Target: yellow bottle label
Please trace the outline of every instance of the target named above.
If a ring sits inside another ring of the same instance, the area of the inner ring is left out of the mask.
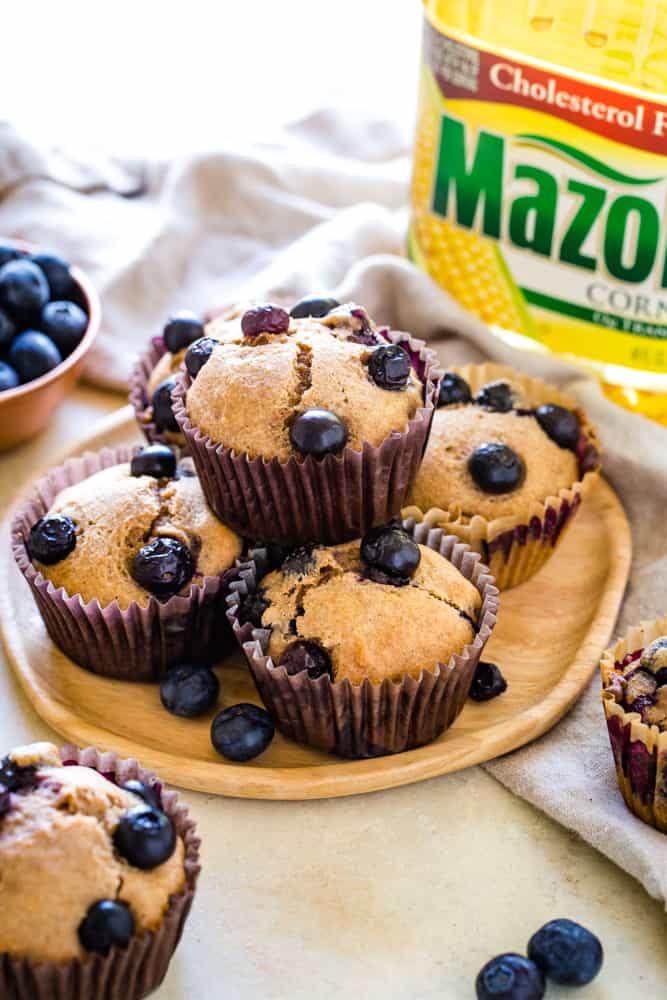
[[[550,350],[645,372],[667,372],[667,99],[566,70],[486,44],[457,30],[426,22],[412,192],[411,256],[458,299],[488,323],[539,341]]]

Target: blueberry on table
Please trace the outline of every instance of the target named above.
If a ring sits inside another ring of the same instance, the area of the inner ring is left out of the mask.
[[[387,345],[378,348],[371,354],[368,360],[369,375],[376,385],[383,389],[393,391],[400,391],[406,389],[409,381],[411,366],[410,358],[406,351],[399,345]]]
[[[15,792],[23,790],[30,790],[36,786],[37,781],[36,777],[37,769],[34,765],[19,765],[12,761],[8,755],[0,761],[0,785],[4,786],[9,792]]]
[[[84,919],[79,926],[78,931],[79,939],[83,948],[87,951],[107,955],[112,947],[126,948],[134,932],[134,920],[131,912],[127,905],[119,900],[105,899],[94,903],[89,909]]]
[[[327,410],[318,408],[312,408],[305,411],[295,418],[291,426],[289,434],[290,440],[295,449],[302,455],[320,458],[328,454],[334,454],[340,452],[346,445],[348,438],[348,432],[345,423],[335,414]]]
[[[568,986],[583,986],[592,981],[599,973],[603,960],[603,951],[600,941],[595,935],[579,924],[568,919],[557,919],[547,923],[532,936],[528,944],[528,956],[543,972],[546,977],[557,984]]]
[[[502,379],[488,384],[482,388],[475,398],[475,404],[493,412],[499,412],[503,413],[511,411],[514,406],[514,394],[510,384]]]
[[[142,546],[133,558],[131,569],[131,574],[136,582],[150,592],[159,597],[166,597],[177,593],[190,581],[194,573],[194,561],[190,551],[180,540],[167,536],[161,536]]]
[[[330,297],[319,297],[311,296],[300,299],[290,310],[290,316],[293,318],[321,318],[325,316],[334,309],[339,307],[340,303],[334,298]]]
[[[208,337],[202,337],[192,343],[187,350],[185,357],[185,366],[188,373],[192,379],[196,378],[199,372],[209,359],[218,342],[214,338]]]
[[[164,478],[173,478],[176,473],[177,462],[175,452],[165,444],[155,443],[144,447],[132,457],[130,465],[131,475],[135,477],[146,475],[157,479]]]
[[[14,247],[6,245],[0,245],[0,268],[10,261],[18,260],[26,256],[26,254]]]
[[[471,699],[478,702],[485,702],[502,694],[507,688],[507,683],[499,668],[494,662],[480,661],[477,666],[469,694]]]
[[[276,665],[284,667],[290,677],[306,670],[309,677],[314,680],[328,673],[333,681],[333,668],[328,651],[318,643],[310,640],[297,640],[286,647]]]
[[[513,449],[504,444],[496,442],[482,443],[473,453],[468,460],[468,469],[476,485],[485,492],[494,495],[499,495],[511,492],[521,485],[525,477],[525,467],[522,459]]]
[[[0,305],[8,311],[13,318],[19,321],[28,321],[39,315],[43,307],[49,299],[49,286],[45,275],[37,265],[26,259],[10,260],[0,268]]]
[[[28,539],[28,549],[30,557],[46,565],[53,565],[63,560],[76,547],[76,527],[73,521],[65,515],[56,514],[40,518],[31,528]]]
[[[541,1000],[545,991],[545,981],[541,970],[529,959],[514,953],[506,953],[493,958],[480,970],[475,983],[477,1000]]]
[[[203,337],[204,333],[204,325],[202,321],[195,313],[188,311],[180,311],[172,316],[167,322],[163,329],[163,336],[167,350],[174,354],[187,347],[195,341]]]
[[[157,427],[162,430],[175,432],[179,431],[179,426],[173,413],[172,392],[176,385],[176,377],[170,376],[158,385],[152,396],[153,419]]]
[[[407,581],[414,573],[419,565],[421,558],[419,546],[403,529],[394,525],[389,525],[372,529],[362,539],[360,551],[362,561],[368,566],[388,576]]]
[[[578,444],[580,433],[580,421],[576,413],[564,407],[554,404],[543,404],[536,409],[535,416],[542,429],[561,448],[574,451]]]
[[[45,275],[49,287],[50,299],[55,300],[67,300],[72,301],[78,290],[77,286],[72,276],[69,263],[58,255],[47,253],[30,254],[28,259],[39,267]]]
[[[40,323],[41,329],[57,346],[64,358],[73,352],[80,342],[88,326],[88,317],[81,307],[70,301],[59,300],[47,303],[43,308]]]
[[[150,870],[165,862],[173,853],[176,843],[176,833],[171,819],[161,810],[145,804],[141,804],[131,808],[122,815],[113,836],[113,843],[119,854],[133,866],[145,870]]]
[[[0,307],[0,347],[4,348],[9,344],[18,332],[18,326],[6,310]]]
[[[457,374],[452,372],[446,372],[441,379],[437,404],[438,408],[454,405],[470,403],[472,399],[471,391],[467,381]]]
[[[163,706],[173,715],[188,718],[193,718],[204,714],[210,710],[218,699],[220,687],[217,676],[209,667],[201,665],[181,664],[171,668],[160,683],[160,696]]]
[[[156,787],[145,783],[137,779],[131,779],[123,784],[122,788],[142,799],[145,803],[154,808],[161,809],[161,804],[160,797]]]
[[[245,762],[261,754],[271,743],[275,730],[274,723],[266,710],[253,704],[241,703],[225,709],[216,716],[211,727],[211,741],[217,752],[228,759],[237,762]]]
[[[282,334],[288,331],[290,318],[289,313],[283,308],[270,304],[266,304],[251,308],[244,313],[241,320],[241,328],[245,337],[255,337],[262,333],[275,334]]]
[[[62,355],[52,340],[43,333],[36,330],[27,330],[14,338],[9,350],[8,359],[10,364],[17,372],[22,383],[28,382],[43,376],[62,362]]]
[[[20,384],[19,374],[10,365],[3,361],[0,361],[0,392],[6,391],[16,387]]]

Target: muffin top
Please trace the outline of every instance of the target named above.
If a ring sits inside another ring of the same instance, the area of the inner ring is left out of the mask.
[[[386,677],[399,682],[405,674],[418,678],[423,670],[434,671],[438,662],[445,663],[474,639],[481,602],[479,591],[448,560],[430,548],[415,543],[402,529],[392,525],[369,532],[362,541],[353,541],[333,547],[300,548],[287,556],[280,569],[266,575],[239,608],[238,621],[271,630],[268,651],[275,666],[284,665],[290,674],[306,669],[313,679],[327,672],[334,681],[347,679],[355,685],[367,679],[379,685]]]
[[[293,317],[275,305],[254,307],[242,314],[240,331],[214,345],[204,360],[192,367],[186,354],[186,366],[194,380],[187,393],[186,408],[190,420],[202,433],[238,453],[287,460],[340,452],[346,446],[360,452],[365,441],[376,447],[393,432],[403,433],[423,401],[423,386],[412,368],[407,351],[386,341],[361,308],[350,304],[334,308],[323,317]]]
[[[622,662],[617,662],[608,680],[607,686],[613,693],[618,703],[628,712],[637,712],[645,724],[657,726],[662,732],[667,731],[667,636],[660,636],[653,641],[645,649],[635,651],[627,655]]]
[[[489,520],[516,513],[533,502],[542,503],[562,489],[569,489],[583,474],[578,457],[582,435],[580,414],[555,403],[545,403],[527,398],[525,384],[508,376],[484,386],[474,395],[468,383],[456,372],[447,372],[442,381],[428,446],[409,499],[423,511],[436,507],[467,520],[478,514]]]
[[[96,598],[103,607],[116,600],[123,610],[133,602],[146,607],[152,595],[165,599],[176,593],[187,595],[193,583],[200,585],[205,577],[215,577],[233,566],[242,549],[242,539],[218,520],[207,505],[190,459],[184,458],[177,465],[174,453],[166,446],[157,444],[145,447],[132,460],[103,470],[58,493],[45,516],[31,529],[27,547],[35,566],[57,587],[63,587],[69,595],[80,594],[85,603]]]
[[[118,786],[93,769],[80,766],[62,766],[55,745],[40,743],[14,750],[0,762],[0,884],[2,888],[2,918],[0,922],[0,951],[41,961],[63,961],[103,950],[104,940],[100,938],[99,916],[104,931],[105,914],[119,916],[132,934],[156,930],[168,908],[170,897],[185,888],[184,845],[160,807]],[[145,832],[141,833],[140,813],[144,824],[160,830],[148,852]],[[145,785],[137,787],[157,804],[156,792]],[[91,909],[104,900],[108,905],[97,908],[85,924]]]

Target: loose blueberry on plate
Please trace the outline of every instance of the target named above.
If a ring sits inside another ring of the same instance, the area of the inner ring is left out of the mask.
[[[411,365],[410,359],[406,351],[400,345],[388,345],[377,348],[370,356],[368,360],[368,366],[370,377],[381,388],[393,391],[401,391],[407,387],[409,380]]]
[[[76,547],[76,528],[74,523],[68,516],[57,514],[41,518],[31,527],[28,539],[28,548],[30,557],[46,565],[53,565],[65,558]]]
[[[214,349],[218,342],[214,339],[209,337],[202,337],[191,344],[186,353],[185,358],[185,367],[192,379],[196,378],[200,370],[209,359]]]
[[[476,993],[478,1000],[541,1000],[545,991],[545,981],[541,970],[529,959],[514,953],[506,953],[491,959],[480,971],[476,980]]]
[[[297,640],[286,647],[276,665],[284,667],[289,675],[295,675],[305,670],[310,678],[314,680],[326,674],[333,678],[333,668],[328,651],[318,643],[308,640]]]
[[[535,414],[537,421],[548,436],[563,449],[572,450],[576,449],[580,434],[580,421],[576,413],[564,407],[554,404],[543,404],[536,409]]]
[[[17,372],[22,383],[28,382],[38,378],[52,370],[62,362],[62,355],[52,340],[43,333],[36,330],[27,330],[15,337],[11,345],[8,356],[9,363]]]
[[[477,666],[469,694],[470,698],[478,702],[487,701],[500,695],[507,689],[507,683],[499,668],[494,662],[480,661]]]
[[[69,263],[56,255],[48,253],[31,254],[28,259],[42,270],[48,283],[51,300],[65,300],[74,301],[78,290],[71,273]]]
[[[488,384],[482,388],[475,398],[475,404],[493,412],[499,412],[503,413],[511,411],[514,405],[514,394],[509,383],[499,380]]]
[[[17,249],[17,248],[5,245],[0,245],[0,267],[4,266],[7,262],[20,259],[26,256],[24,252]]]
[[[154,808],[161,809],[161,803],[159,793],[156,787],[145,783],[137,779],[130,779],[122,785],[123,790],[127,791],[141,798],[145,803]]]
[[[203,665],[183,664],[171,668],[160,683],[160,695],[162,704],[170,713],[180,717],[193,718],[208,712],[218,700],[220,686],[218,679],[211,669]]]
[[[325,316],[334,309],[339,307],[340,303],[335,299],[331,297],[305,297],[298,301],[290,310],[290,316],[293,318],[305,318],[310,317],[317,318],[321,318]]]
[[[0,784],[6,788],[9,792],[15,792],[23,790],[29,790],[35,787],[37,779],[36,776],[37,770],[35,766],[31,765],[27,765],[23,766],[15,763],[7,756],[0,761]]]
[[[63,357],[68,356],[78,346],[88,326],[88,318],[85,312],[76,304],[70,301],[51,301],[44,306],[41,318],[41,329],[57,346]]]
[[[176,834],[172,821],[161,809],[157,809],[146,804],[142,804],[131,808],[122,815],[113,836],[114,845],[119,854],[135,867],[145,870],[153,869],[168,859],[173,853],[176,842]]]
[[[603,951],[600,941],[595,935],[579,924],[568,919],[557,919],[547,923],[532,936],[528,944],[528,956],[543,972],[546,977],[557,984],[568,986],[583,986],[592,981],[599,973],[603,960]]]
[[[400,527],[391,525],[371,529],[363,538],[360,550],[361,558],[367,566],[391,577],[406,581],[413,575],[420,563],[421,555],[418,544]]]
[[[176,456],[172,449],[165,444],[155,443],[144,447],[132,457],[130,465],[131,475],[135,477],[146,475],[157,479],[164,478],[173,478],[176,473]]]
[[[241,703],[225,709],[216,716],[211,727],[211,740],[216,751],[228,759],[238,762],[245,762],[254,758],[266,750],[273,738],[275,730],[274,723],[266,710],[253,704]]]
[[[6,347],[18,333],[18,326],[5,309],[0,308],[0,348]]]
[[[265,304],[247,310],[242,317],[241,324],[242,331],[245,337],[255,337],[262,333],[273,334],[281,334],[286,333],[289,327],[290,315],[285,309],[271,304]]]
[[[262,628],[262,617],[270,602],[264,596],[264,590],[260,589],[245,596],[238,608],[237,617],[240,625],[250,624],[255,628]]]
[[[0,304],[17,320],[25,322],[39,316],[43,307],[49,299],[49,286],[43,271],[28,259],[11,260],[0,268]]]
[[[112,947],[126,948],[134,933],[134,920],[131,912],[127,905],[119,900],[105,899],[94,903],[89,909],[86,916],[79,926],[78,933],[81,944],[86,951],[107,955]]]
[[[318,408],[314,408],[303,411],[292,423],[289,434],[290,440],[295,449],[302,455],[306,456],[310,455],[316,458],[340,452],[346,445],[348,438],[347,427],[340,417],[327,410]]]
[[[170,376],[158,385],[152,396],[153,420],[160,430],[179,432],[179,426],[173,412],[173,406],[171,394],[176,385],[176,380],[175,376]]]
[[[172,353],[176,353],[185,348],[204,336],[204,325],[201,319],[191,311],[180,311],[172,316],[165,325],[163,331],[163,336],[166,347]]]
[[[0,361],[0,392],[6,391],[16,387],[21,383],[17,372],[10,365],[3,361]]]
[[[457,374],[450,372],[446,372],[443,376],[440,383],[437,408],[455,405],[470,403],[472,399],[472,395],[467,381]]]
[[[522,458],[508,446],[501,443],[491,442],[480,445],[471,455],[468,462],[468,469],[476,485],[485,492],[495,495],[511,492],[521,485],[525,477],[525,468]]]
[[[188,548],[179,540],[168,536],[162,536],[154,539],[139,549],[132,562],[131,573],[136,582],[150,592],[161,597],[173,595],[182,589],[191,579],[194,573],[194,563],[192,555]]]

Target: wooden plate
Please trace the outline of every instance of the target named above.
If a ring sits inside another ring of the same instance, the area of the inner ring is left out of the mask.
[[[3,525],[0,562],[5,583],[0,595],[0,629],[7,656],[30,702],[46,722],[71,741],[134,756],[175,785],[230,796],[277,799],[303,799],[349,795],[401,785],[468,767],[515,749],[543,734],[565,714],[585,687],[611,635],[629,572],[631,547],[629,527],[620,502],[608,484],[601,480],[575,519],[557,552],[535,578],[503,595],[497,628],[484,657],[500,663],[509,685],[505,695],[485,704],[469,703],[452,728],[437,741],[425,747],[395,756],[348,762],[297,745],[277,735],[268,751],[250,764],[234,765],[215,755],[209,740],[210,719],[183,720],[170,716],[160,705],[157,687],[102,680],[77,667],[51,644],[26,584],[15,565],[9,547],[9,517]],[[106,420],[69,454],[139,440],[129,406]],[[219,668],[223,704],[259,700],[240,652]]]

